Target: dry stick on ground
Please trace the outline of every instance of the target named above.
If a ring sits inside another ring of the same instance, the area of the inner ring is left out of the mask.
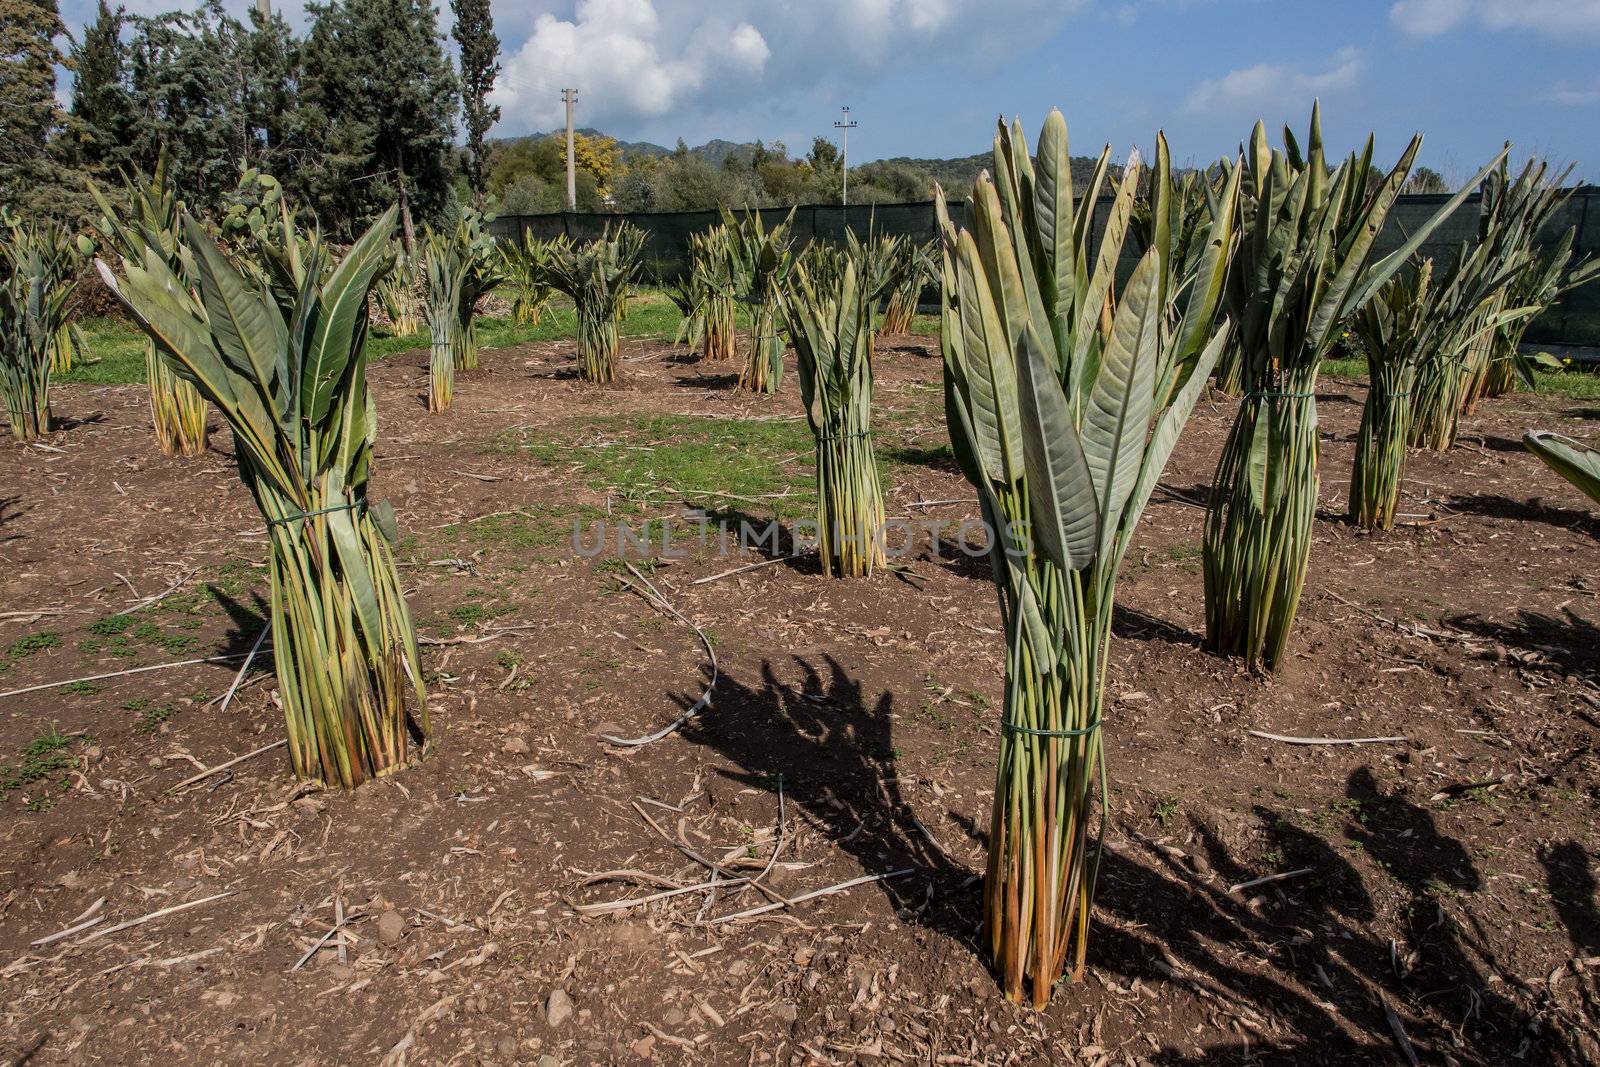
[[[1313,868],[1304,868],[1262,877],[1233,885],[1228,888],[1229,894],[1242,892],[1243,890],[1290,879],[1312,873]]]
[[[915,868],[907,868],[881,874],[864,876],[791,898],[782,903],[772,903],[710,920],[713,925],[752,917],[765,914],[819,897],[837,894],[860,885],[892,879],[915,873]]]
[[[1403,743],[1409,741],[1409,737],[1399,736],[1339,739],[1337,738],[1302,737],[1276,734],[1252,729],[1247,732],[1253,736],[1288,744],[1316,746],[1329,745],[1355,745],[1381,743]]]
[[[781,556],[751,564],[738,567],[710,576],[694,580],[690,585],[699,585],[711,583],[725,578],[771,566],[791,560],[802,558],[811,553],[803,553],[789,556]]]
[[[244,654],[229,654],[221,656],[209,657],[164,663],[114,672],[46,683],[0,693],[0,699],[53,689],[76,684],[117,678],[154,671],[195,665],[229,663],[242,659]]]
[[[638,802],[634,802],[633,807],[652,829],[666,841],[690,859],[706,867],[722,879],[724,884],[728,881],[741,880],[726,867],[703,855],[680,839],[674,839],[653,819],[649,816]],[[789,902],[785,897],[758,881],[748,881],[751,885],[779,906],[786,906]]]
[[[682,715],[674,722],[654,733],[640,738],[626,739],[610,735],[601,735],[604,741],[627,747],[641,747],[658,741],[670,735],[710,704],[712,694],[720,678],[719,667],[714,648],[704,631],[684,616],[629,562],[623,561],[629,572],[648,590],[650,595],[645,595],[631,582],[626,583],[654,606],[670,615],[692,629],[700,640],[709,658],[711,669],[711,679],[701,697]]]
[[[536,629],[546,625],[542,624],[522,624],[498,628],[485,634],[474,637],[462,636],[444,639],[421,637],[417,638],[419,645],[432,646],[476,645],[491,642],[511,633]]]
[[[93,931],[75,943],[74,947],[81,946],[102,937],[133,928],[162,917],[197,907],[218,900],[235,895],[235,891],[227,891],[162,909],[110,927]]]
[[[249,669],[271,630],[270,620],[263,628],[235,677],[222,702],[219,713],[225,713],[230,705]]]
[[[35,940],[30,943],[32,947],[42,947],[84,931],[104,921],[106,916],[94,914],[104,905],[106,898],[101,897],[73,922],[69,927],[58,932]]]
[[[218,774],[254,757],[287,745],[287,739],[283,739],[260,748],[203,771],[169,788],[166,792],[171,794]]]
[[[141,599],[132,606],[122,610],[119,614],[128,615],[154,605],[174,594],[198,572],[198,567],[193,567],[185,572],[171,585],[163,591],[153,596]]]

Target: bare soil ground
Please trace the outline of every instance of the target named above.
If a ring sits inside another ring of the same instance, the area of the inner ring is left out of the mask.
[[[1201,651],[1200,503],[1234,406],[1224,398],[1202,404],[1151,508],[1123,576],[1108,709],[1111,805],[1089,977],[1040,1015],[1002,1000],[978,950],[979,889],[1001,689],[1002,639],[986,562],[922,535],[905,574],[835,583],[802,558],[695,584],[765,555],[683,541],[699,518],[804,517],[811,500],[810,446],[792,379],[776,399],[738,393],[731,368],[630,341],[621,385],[597,390],[572,379],[566,342],[488,352],[441,417],[424,411],[425,352],[387,359],[372,371],[382,419],[376,492],[393,499],[428,671],[434,746],[412,769],[347,796],[297,787],[278,749],[176,792],[179,782],[282,737],[269,661],[257,664],[225,714],[218,709],[240,660],[161,670],[0,699],[0,1046],[9,1062],[210,1064],[1405,1063],[1507,1064],[1597,1063],[1600,675],[1599,524],[1579,495],[1518,448],[1521,430],[1595,416],[1573,402],[1517,396],[1484,405],[1453,452],[1414,456],[1404,529],[1368,537],[1340,519],[1362,388],[1331,381],[1323,389],[1324,506],[1293,656],[1276,677],[1255,677]],[[63,386],[56,396],[61,429],[37,448],[0,447],[0,690],[251,648],[264,622],[263,538],[220,431],[212,454],[192,462],[157,455],[140,387]],[[922,338],[892,338],[880,348],[878,412],[891,515],[957,524],[977,510],[945,447],[936,349]],[[659,744],[626,750],[601,739],[653,732],[693,705],[710,679],[696,633],[628,590],[614,541],[596,558],[575,549],[571,531],[608,518],[675,534],[671,560],[628,557],[713,644],[721,672],[710,708]],[[749,918],[727,918],[770,902],[746,885],[676,895],[602,915],[577,910],[707,880],[691,851],[742,877],[770,868],[770,895],[791,899],[856,878],[879,879]],[[1407,739],[1365,746],[1299,747],[1251,733]],[[44,946],[32,942],[99,916],[101,922]],[[195,901],[193,906],[117,931],[117,924]]]

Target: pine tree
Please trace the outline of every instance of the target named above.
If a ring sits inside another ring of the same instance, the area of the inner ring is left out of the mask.
[[[406,248],[413,248],[416,217],[431,218],[444,208],[450,196],[450,161],[458,101],[455,75],[444,52],[435,12],[429,0],[337,0],[306,6],[313,23],[303,47],[302,127],[324,139],[306,158],[315,169],[306,176],[315,184],[313,198],[325,223],[345,233],[396,201],[400,206]]]
[[[105,0],[99,0],[97,18],[84,28],[82,40],[72,51],[72,61],[75,77],[70,114],[72,118],[70,136],[76,161],[90,172],[105,170],[127,162],[126,138],[133,120],[126,82],[127,71],[126,50],[120,38],[126,19],[122,6],[113,10]]]
[[[486,184],[485,133],[500,119],[501,108],[488,105],[487,99],[501,70],[499,59],[500,40],[494,31],[490,0],[451,0],[455,21],[453,35],[460,48],[461,99],[468,153],[467,173],[477,206],[481,209],[484,200]]]
[[[51,139],[61,125],[62,115],[55,95],[56,65],[65,61],[54,40],[66,32],[55,0],[0,0],[0,202],[23,206],[30,210],[41,209],[61,177],[53,158]]]

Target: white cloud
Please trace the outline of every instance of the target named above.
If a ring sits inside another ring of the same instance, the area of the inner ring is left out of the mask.
[[[764,35],[747,21],[730,22],[715,12],[665,28],[652,0],[580,0],[570,21],[547,14],[539,16],[527,41],[503,58],[503,71],[493,98],[518,125],[534,127],[554,125],[564,109],[558,94],[562,88],[577,87],[584,113],[649,118],[669,113],[716,81],[736,82],[759,78],[771,54]]]
[[[609,128],[633,125],[684,110],[737,109],[755,99],[863,84],[911,58],[977,54],[1029,27],[1043,35],[1090,0],[815,0],[777,3],[766,0],[579,0],[574,4],[543,0],[531,20],[527,12],[495,11],[508,40],[494,101],[503,108],[502,134],[550,128],[562,118],[561,87],[578,87],[581,123]]]
[[[1520,30],[1538,33],[1553,37],[1600,35],[1600,0],[1397,0],[1390,9],[1390,20],[1404,32],[1412,36],[1431,37],[1446,33],[1471,20],[1491,31]]]
[[[1543,99],[1549,102],[1566,106],[1589,106],[1600,104],[1600,78],[1596,78],[1587,86],[1560,85],[1543,94]]]
[[[1305,71],[1282,65],[1262,64],[1232,71],[1219,78],[1202,82],[1189,94],[1184,108],[1191,112],[1225,111],[1229,112],[1266,107],[1297,100],[1345,90],[1355,86],[1365,65],[1358,50],[1346,47],[1335,53],[1323,70]]]

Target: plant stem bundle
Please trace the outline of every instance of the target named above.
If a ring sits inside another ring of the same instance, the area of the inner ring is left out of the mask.
[[[872,445],[871,411],[873,384],[870,341],[875,323],[874,306],[850,267],[835,285],[824,288],[814,285],[802,266],[796,266],[784,302],[789,331],[796,347],[802,400],[816,444],[820,552],[824,571],[838,577],[869,576],[886,562],[882,537],[885,515],[879,477]]]
[[[293,298],[230,261],[199,224],[185,216],[182,230],[184,259],[193,266],[193,289],[185,285],[164,257],[149,249],[138,259],[124,255],[121,283],[103,263],[100,272],[174,369],[215,405],[234,431],[240,474],[267,526],[274,650],[294,771],[301,778],[348,789],[404,766],[410,738],[426,739],[428,722],[416,638],[393,558],[394,516],[386,502],[368,503],[367,490],[376,436],[375,408],[366,383],[367,306],[374,279],[387,267],[396,215],[392,208],[327,272],[321,242],[311,241],[303,258],[285,207],[286,244],[275,251],[296,282]],[[406,713],[406,689],[414,689],[422,714],[415,721]]]
[[[940,192],[942,326],[947,412],[953,448],[963,473],[979,490],[1007,642],[1005,703],[985,887],[985,942],[1008,998],[1046,1007],[1063,970],[1083,974],[1100,850],[1093,809],[1097,793],[1105,804],[1102,707],[1117,571],[1148,499],[1226,339],[1213,324],[1233,240],[1237,177],[1231,177],[1206,240],[1204,260],[1178,323],[1169,325],[1160,291],[1168,240],[1147,249],[1119,301],[1112,284],[1141,170],[1135,157],[1126,168],[1097,249],[1090,224],[1110,154],[1105,151],[1083,196],[1075,198],[1064,119],[1052,111],[1033,159],[1021,129],[998,128],[993,179],[980,178],[967,207],[972,230],[955,230]]]
[[[13,436],[21,442],[31,441],[50,430],[50,382],[58,358],[57,351],[67,334],[66,305],[75,287],[76,256],[72,241],[62,229],[46,222],[0,231],[0,383]]]
[[[624,224],[613,230],[608,226],[600,238],[581,247],[554,247],[546,271],[550,284],[574,299],[578,321],[578,369],[585,380],[599,385],[615,381],[618,373],[619,323],[626,291],[641,268],[645,234],[636,227]]]
[[[1314,109],[1306,155],[1289,135],[1285,151],[1270,150],[1263,124],[1256,125],[1243,166],[1240,247],[1229,276],[1228,305],[1239,326],[1235,355],[1243,397],[1213,480],[1204,537],[1207,649],[1240,657],[1250,666],[1271,669],[1279,662],[1291,631],[1307,570],[1319,482],[1316,388],[1320,367],[1347,315],[1364,305],[1471,191],[1470,184],[1395,251],[1375,263],[1370,262],[1377,236],[1421,146],[1414,137],[1394,169],[1383,177],[1372,166],[1373,141],[1331,173],[1325,163],[1319,111]]]
[[[188,268],[180,234],[184,208],[170,185],[167,157],[163,149],[153,173],[147,179],[128,172],[123,177],[126,202],[115,207],[93,182],[88,186],[102,213],[95,226],[107,243],[126,259],[140,263],[147,254],[161,256],[176,277],[188,282]],[[152,345],[146,349],[146,368],[152,418],[158,446],[166,457],[204,454],[208,444],[207,402],[190,383],[170,371]]]
[[[781,316],[779,305],[782,288],[794,261],[790,246],[793,209],[782,223],[768,230],[764,225],[759,211],[750,210],[737,220],[727,209],[722,208],[723,224],[729,234],[726,249],[729,275],[750,311],[750,347],[739,381],[741,387],[754,392],[774,395],[781,385],[784,345],[780,334]]]

